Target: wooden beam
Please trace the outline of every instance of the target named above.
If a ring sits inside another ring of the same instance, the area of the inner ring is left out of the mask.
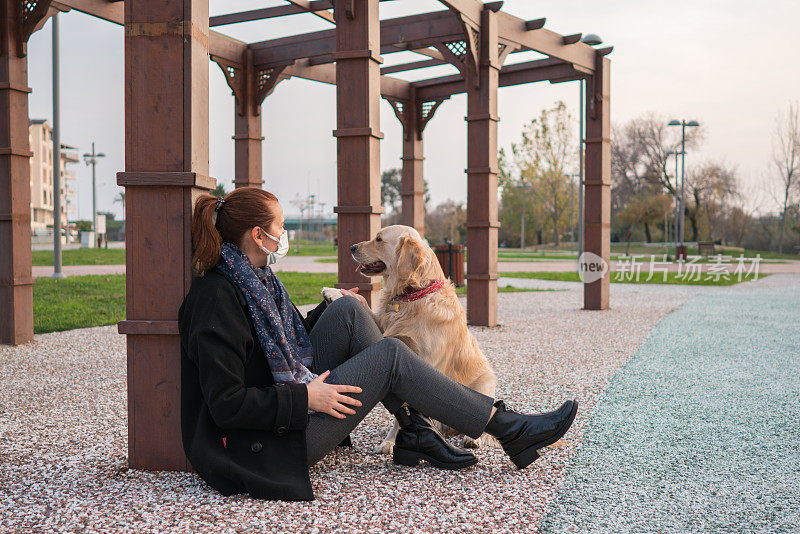
[[[384,67],[380,69],[381,75],[398,72],[402,72],[421,68],[425,68],[434,66],[438,66],[449,63],[445,61],[436,59],[431,59],[420,61],[407,63]]]
[[[450,11],[461,17],[467,23],[475,29],[480,29],[480,21],[481,13],[483,10],[483,3],[477,0],[439,0],[442,4],[448,7]]]
[[[579,66],[593,72],[595,67],[595,51],[591,46],[578,42],[571,45],[565,45],[561,35],[543,28],[532,31],[528,29],[527,22],[504,12],[498,12],[498,33],[501,38],[516,43],[525,50],[532,50]]]
[[[545,81],[559,82],[579,79],[586,76],[586,72],[576,69],[573,65],[551,58],[537,60],[504,66],[500,71],[499,78],[499,86],[503,87]],[[464,77],[460,74],[456,74],[412,82],[411,83],[412,88],[417,91],[418,98],[429,100],[466,92]]]
[[[55,0],[50,4],[56,8],[64,10],[72,9],[120,25],[124,25],[124,2],[109,2],[105,0]],[[237,62],[241,61],[242,54],[247,47],[246,43],[214,31],[209,31],[209,50],[210,54],[230,61]]]
[[[546,22],[546,17],[537,19],[525,21],[525,26],[526,30],[530,31],[537,30],[543,28]]]
[[[288,66],[284,71],[283,75],[334,85],[336,84],[336,69],[334,64],[315,65],[311,65],[309,60],[299,60]],[[388,76],[380,76],[380,90],[382,95],[402,99],[408,98],[409,91],[411,86],[411,82]]]
[[[308,14],[310,10],[295,4],[290,5],[251,10],[214,16],[210,17],[209,25],[212,27],[243,22],[268,19],[298,14]],[[324,10],[329,9],[333,6],[329,0],[315,0],[310,2],[312,13],[314,9]]]
[[[332,12],[325,10],[333,7],[332,3],[328,1],[326,2],[323,0],[323,2],[328,4],[327,8],[319,9],[316,7],[321,3],[316,1],[306,0],[285,0],[289,3],[306,10],[306,11],[315,15],[327,21],[335,24],[334,16]]]
[[[433,48],[422,48],[418,49],[414,49],[409,51],[415,53],[429,57],[433,59],[437,59],[445,61],[443,54],[437,50]]]
[[[448,40],[460,40],[464,38],[462,25],[448,10],[430,13],[420,14],[381,21],[380,33],[381,53],[389,53],[401,50],[412,50],[421,49]],[[258,65],[272,65],[286,63],[296,59],[329,56],[335,51],[335,30],[331,29],[253,43],[249,44],[255,53],[254,61]]]

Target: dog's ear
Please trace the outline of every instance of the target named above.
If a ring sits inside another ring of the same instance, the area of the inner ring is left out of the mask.
[[[417,240],[409,235],[405,235],[400,238],[398,246],[398,276],[404,286],[420,287],[421,283],[421,278],[427,269],[430,259],[424,246]]]

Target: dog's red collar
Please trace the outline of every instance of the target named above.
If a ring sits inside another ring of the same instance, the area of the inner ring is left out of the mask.
[[[396,297],[395,300],[406,302],[417,300],[425,297],[441,289],[446,283],[446,279],[439,279],[426,287],[409,293],[405,293]]]

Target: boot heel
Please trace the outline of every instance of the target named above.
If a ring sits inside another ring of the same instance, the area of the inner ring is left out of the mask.
[[[416,466],[421,459],[421,455],[419,453],[399,448],[395,446],[393,450],[393,460],[395,464],[407,466]]]
[[[510,458],[512,462],[519,469],[523,469],[532,463],[541,456],[538,454],[536,447],[531,447],[514,456]]]

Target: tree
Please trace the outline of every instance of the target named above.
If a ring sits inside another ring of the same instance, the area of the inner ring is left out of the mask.
[[[631,226],[638,224],[642,224],[644,228],[647,242],[651,242],[652,238],[650,226],[663,220],[665,212],[669,210],[672,204],[672,200],[670,196],[659,191],[643,191],[643,192],[631,198],[624,208],[618,215],[619,219]]]
[[[210,191],[210,194],[217,197],[224,197],[227,193],[225,189],[223,182],[219,182],[214,189]]]
[[[797,103],[791,103],[786,114],[780,114],[776,120],[776,125],[773,140],[773,154],[772,161],[778,177],[782,195],[781,204],[781,219],[778,243],[778,252],[782,253],[788,212],[790,205],[794,197],[800,189],[800,109]]]
[[[125,220],[125,206],[126,208],[125,199],[125,194],[126,196],[125,190],[121,190],[118,194],[114,199],[113,203],[121,203],[122,209],[122,219]]]
[[[400,212],[402,208],[402,170],[399,168],[393,168],[381,172],[381,190],[382,206],[385,208],[386,212],[383,218],[386,224],[396,224],[400,219]],[[430,200],[430,196],[428,188],[428,181],[424,179],[424,203],[426,207]]]
[[[393,168],[381,172],[381,190],[382,206],[386,209],[387,213],[396,211],[402,199],[401,193],[402,171],[400,168]]]
[[[721,211],[726,202],[736,194],[737,182],[735,169],[718,162],[708,162],[688,173],[686,184],[690,201],[685,203],[685,211],[692,227],[692,241],[698,241],[701,231],[701,224],[706,230],[707,240],[715,240],[715,222],[717,214]]]
[[[564,102],[559,100],[553,108],[542,111],[539,117],[524,126],[520,143],[511,143],[514,166],[518,171],[520,185],[526,193],[530,187],[532,200],[541,204],[541,208],[547,215],[555,246],[560,243],[560,235],[567,226],[570,202],[571,183],[567,175],[567,170],[574,158],[576,151],[572,125],[573,121]]]
[[[632,201],[638,204],[632,211],[640,210],[643,195],[653,195],[659,197],[663,192],[677,199],[680,192],[674,172],[674,155],[670,154],[680,150],[680,138],[672,133],[665,118],[650,112],[623,125],[613,127],[611,140],[612,196],[612,213],[619,214],[625,211],[627,204]],[[691,128],[686,131],[686,150],[698,147],[704,133],[701,128]],[[641,222],[648,240],[652,239],[650,227],[655,221],[645,218]],[[660,203],[659,198],[647,202]],[[658,221],[663,221],[663,211]]]
[[[448,200],[438,205],[432,210],[427,210],[425,221],[426,233],[426,237],[431,244],[444,242],[447,238],[455,244],[462,244],[466,243],[466,212],[463,203]]]

